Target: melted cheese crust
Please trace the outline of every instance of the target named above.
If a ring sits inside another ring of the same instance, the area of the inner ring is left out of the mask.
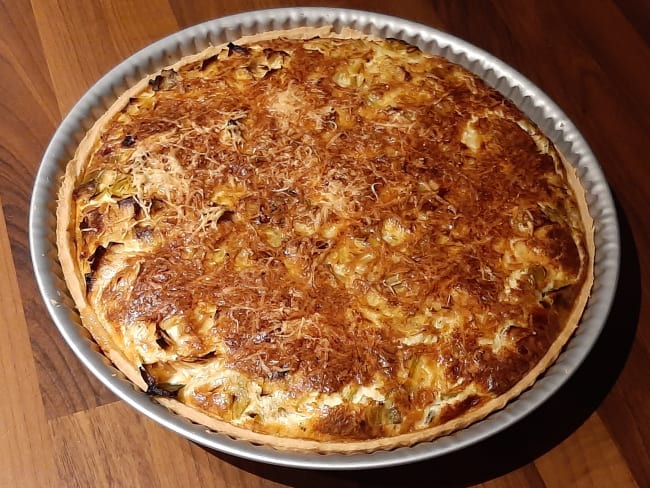
[[[211,417],[257,433],[328,442],[344,442],[397,436],[445,425],[505,394],[536,366],[565,328],[575,300],[587,280],[589,263],[584,227],[560,157],[549,141],[510,103],[463,68],[396,40],[312,39],[273,39],[246,46],[233,45],[158,73],[102,125],[66,196],[70,206],[70,254],[83,295],[78,304],[102,329],[90,328],[104,349],[116,348],[133,368],[139,368],[149,393],[172,398]]]

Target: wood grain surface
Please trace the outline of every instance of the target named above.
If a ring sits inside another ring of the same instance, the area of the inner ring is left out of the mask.
[[[496,487],[650,487],[650,218],[650,168],[647,148],[650,129],[650,3],[646,0],[510,0],[335,0],[329,1],[227,0],[103,0],[99,3],[74,0],[0,0],[0,383],[3,393],[0,403],[0,487],[272,487],[473,486]],[[617,202],[622,231],[623,258],[619,288],[603,334],[581,368],[554,397],[528,417],[494,437],[445,457],[397,468],[349,472],[313,472],[265,465],[205,450],[144,417],[113,396],[83,368],[57,332],[41,300],[31,266],[28,242],[28,212],[32,183],[44,151],[58,124],[78,99],[102,74],[137,50],[170,33],[205,20],[242,11],[299,4],[355,8],[396,15],[452,33],[496,55],[528,77],[560,105],[589,142],[603,168]]]

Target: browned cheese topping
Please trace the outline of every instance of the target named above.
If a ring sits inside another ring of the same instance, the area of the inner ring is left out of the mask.
[[[507,391],[539,360],[560,331],[572,299],[585,276],[583,231],[573,195],[567,186],[561,160],[547,139],[510,102],[461,67],[397,41],[316,40],[272,40],[246,47],[231,45],[215,56],[161,72],[104,127],[74,192],[77,263],[86,279],[86,299],[126,357],[141,369],[153,393],[171,396],[210,415],[259,432],[323,440],[369,439],[409,432],[441,424]]]

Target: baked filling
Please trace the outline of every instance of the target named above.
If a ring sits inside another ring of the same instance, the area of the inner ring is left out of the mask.
[[[281,447],[347,451],[387,447],[429,439],[478,420],[527,387],[553,361],[576,326],[589,290],[591,271],[590,229],[561,157],[548,139],[514,105],[462,67],[397,40],[323,38],[295,39],[288,36],[214,48],[154,74],[126,94],[92,129],[69,166],[60,196],[58,238],[66,278],[84,321],[102,348],[130,378],[177,411],[214,428]]]

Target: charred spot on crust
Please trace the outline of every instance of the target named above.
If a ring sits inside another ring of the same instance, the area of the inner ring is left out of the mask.
[[[232,222],[235,214],[235,212],[231,210],[227,210],[223,212],[223,214],[217,219],[217,223],[230,222]]]
[[[100,245],[96,249],[94,253],[90,256],[88,260],[90,264],[91,273],[95,273],[99,267],[106,253],[108,248]],[[110,248],[110,243],[109,246]]]
[[[205,354],[194,359],[194,361],[204,361],[216,357],[216,351],[213,350]]]
[[[277,370],[279,371],[274,371],[271,376],[271,379],[282,379],[286,377],[288,375],[289,371],[287,370]]]
[[[134,145],[136,141],[136,140],[135,136],[128,134],[127,134],[122,141],[121,144],[124,147],[130,147]]]
[[[471,409],[474,408],[482,402],[481,397],[474,395],[470,395],[464,399],[454,404],[448,405],[443,409],[439,417],[439,422],[443,423],[447,421],[458,417],[466,412]]]
[[[118,201],[118,207],[122,209],[126,209],[130,207],[135,211],[136,206],[138,206],[137,202],[133,196],[129,196]]]
[[[169,349],[169,347],[173,345],[173,342],[165,330],[160,327],[156,324],[156,342],[161,348],[165,350]]]
[[[73,193],[73,197],[75,200],[79,200],[83,198],[91,198],[96,193],[97,189],[97,183],[94,178],[83,183],[74,189]]]
[[[183,385],[175,385],[167,383],[162,383],[158,384],[154,376],[150,374],[144,366],[140,366],[140,371],[141,375],[147,386],[146,394],[153,396],[160,396],[168,398],[173,398],[177,397],[179,390],[185,386]]]
[[[161,88],[164,79],[161,75],[157,75],[156,77],[149,81],[149,85],[150,85],[153,91],[159,91]]]
[[[86,273],[84,276],[85,283],[86,287],[86,293],[88,293],[91,291],[94,284],[96,280],[94,276],[94,273]]]
[[[218,60],[218,55],[214,55],[202,60],[200,67],[201,72],[202,71],[206,69],[209,66]]]
[[[231,42],[229,42],[227,46],[228,50],[228,56],[230,56],[234,53],[241,55],[247,55],[250,53],[250,49],[243,46],[240,46],[235,44]]]
[[[153,215],[154,214],[163,210],[166,208],[166,204],[163,199],[155,198],[155,197],[151,199],[150,206],[150,211]]]
[[[151,227],[140,225],[136,225],[134,228],[135,235],[137,239],[148,241],[153,237],[153,230]]]
[[[163,69],[160,74],[156,75],[153,79],[149,80],[149,85],[153,91],[159,91],[163,89],[167,89],[171,88],[176,85],[178,78],[178,74],[175,70],[171,69]]]
[[[87,259],[90,265],[90,272],[84,275],[86,287],[86,294],[90,293],[94,284],[96,280],[95,276],[98,270],[102,264],[102,262],[107,252],[114,243],[109,243],[107,247],[100,245],[96,248],[92,255]]]

